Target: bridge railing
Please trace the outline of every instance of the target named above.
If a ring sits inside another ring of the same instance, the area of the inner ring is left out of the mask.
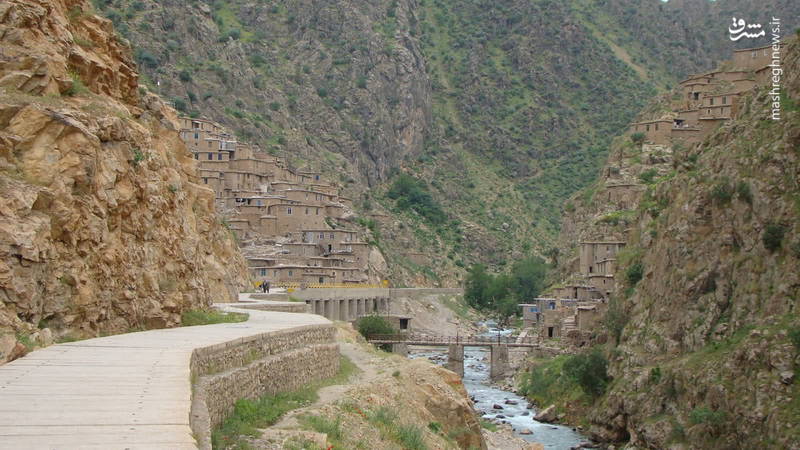
[[[429,345],[434,344],[448,345],[452,344],[471,345],[514,344],[526,344],[530,345],[537,344],[538,340],[534,337],[519,338],[511,336],[480,336],[476,335],[460,336],[461,335],[454,336],[432,335],[416,333],[406,333],[402,334],[374,334],[369,336],[367,340],[374,343],[424,343]]]

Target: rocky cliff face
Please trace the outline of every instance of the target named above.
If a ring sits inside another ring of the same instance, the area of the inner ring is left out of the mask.
[[[658,175],[628,216],[628,246],[616,277],[621,283],[610,308],[618,311],[615,324],[609,322],[610,329],[619,333],[619,345],[610,350],[613,383],[588,416],[596,434],[607,440],[629,440],[641,448],[795,448],[800,446],[797,369],[800,365],[800,325],[796,311],[800,290],[800,279],[797,268],[800,263],[800,103],[800,49],[795,39],[785,50],[781,121],[769,119],[772,102],[767,87],[759,87],[744,97],[739,115],[695,148],[674,149],[672,171]],[[642,268],[641,281],[629,268],[636,265]]]
[[[194,164],[179,137],[175,112],[154,95],[140,89],[130,49],[117,38],[109,21],[90,14],[90,4],[80,0],[12,0],[0,6],[0,192],[0,333],[16,333],[25,344],[35,344],[23,336],[35,331],[42,341],[64,336],[75,337],[125,331],[133,328],[175,326],[182,311],[233,298],[247,279],[244,263],[229,232],[218,222],[213,207],[213,192],[196,184]],[[0,362],[8,358],[14,339],[4,336]]]

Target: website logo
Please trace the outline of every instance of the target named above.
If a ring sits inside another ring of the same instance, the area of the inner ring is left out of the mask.
[[[752,38],[764,37],[766,33],[762,28],[762,24],[747,24],[744,19],[737,19],[733,16],[732,21],[732,26],[728,30],[730,34],[730,41],[737,41],[743,37]],[[749,30],[753,30],[752,34]]]

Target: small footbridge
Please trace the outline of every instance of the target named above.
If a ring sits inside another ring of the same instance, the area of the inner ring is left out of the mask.
[[[458,336],[433,335],[414,333],[403,333],[401,334],[377,334],[369,336],[368,341],[376,345],[391,345],[394,353],[407,354],[408,345],[419,346],[448,347],[448,358],[446,367],[463,377],[464,371],[464,347],[490,347],[490,379],[495,380],[500,379],[509,372],[508,353],[510,347],[535,348],[542,347],[540,342],[534,337],[515,337],[498,335],[494,336],[478,335]]]

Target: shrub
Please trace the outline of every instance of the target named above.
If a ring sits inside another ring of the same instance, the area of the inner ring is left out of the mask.
[[[319,97],[324,98],[328,96],[328,92],[326,88],[322,87],[321,87],[317,89],[317,93]]]
[[[191,74],[186,70],[184,69],[179,72],[179,77],[180,81],[185,82],[183,83],[190,82],[192,79]]]
[[[71,72],[69,75],[72,81],[72,83],[69,88],[65,91],[65,95],[70,96],[75,96],[83,94],[89,92],[89,90],[83,82],[79,74],[75,72]]]
[[[657,366],[651,369],[649,379],[652,384],[657,384],[660,382],[662,375],[660,367]]]
[[[176,109],[182,112],[186,112],[187,108],[186,102],[182,99],[178,98],[173,98],[173,103]]]
[[[135,50],[135,58],[138,63],[152,69],[156,68],[159,64],[158,58],[151,53],[146,50],[140,49]]]
[[[269,108],[273,111],[278,111],[280,108],[280,103],[276,102],[272,102],[269,104]]]
[[[376,314],[362,317],[357,321],[357,329],[360,334],[366,338],[372,335],[381,334],[395,334],[397,331],[388,320]]]
[[[628,267],[625,272],[626,278],[630,286],[634,286],[642,279],[643,275],[643,270],[644,268],[642,262],[635,262]]]
[[[689,419],[690,423],[694,425],[702,424],[706,424],[717,427],[724,424],[727,419],[727,413],[723,411],[715,411],[705,407],[698,407],[690,412]]]
[[[407,174],[400,174],[395,180],[387,192],[387,196],[391,199],[395,200],[398,207],[404,210],[413,210],[428,221],[434,224],[443,224],[446,220],[446,216],[439,204],[435,202],[427,189],[425,183]]]
[[[360,76],[357,80],[356,85],[357,83],[357,87],[362,89],[366,89],[367,85],[367,81],[365,76]]]
[[[228,30],[222,34],[218,40],[220,42],[225,42],[229,40],[230,39],[238,40],[241,36],[241,31],[238,29],[232,29]]]
[[[771,252],[774,252],[781,248],[783,239],[786,231],[785,227],[783,225],[774,223],[769,223],[765,228],[762,238],[763,243],[765,248]]]
[[[733,188],[730,183],[727,179],[724,179],[719,182],[712,188],[711,195],[712,199],[717,203],[721,205],[726,204],[730,202],[733,196]]]
[[[800,326],[795,326],[788,331],[788,335],[789,339],[798,351],[800,351]]]
[[[657,170],[653,168],[652,168],[643,172],[639,175],[639,179],[644,183],[647,184],[651,184],[655,178],[658,174]]]
[[[628,321],[628,316],[624,311],[618,299],[612,299],[609,304],[609,306],[604,319],[605,325],[615,340],[615,344],[619,345],[621,338],[622,332]]]
[[[607,361],[604,355],[598,349],[594,349],[586,353],[575,355],[568,359],[564,364],[563,369],[564,375],[575,381],[583,390],[588,395],[595,397],[602,395],[605,391],[610,378],[607,373]]]
[[[739,199],[749,204],[752,204],[753,198],[751,189],[748,183],[740,180],[736,187],[736,191]]]
[[[636,132],[631,135],[630,138],[633,143],[637,145],[642,145],[644,142],[645,138],[645,134],[642,132]]]

